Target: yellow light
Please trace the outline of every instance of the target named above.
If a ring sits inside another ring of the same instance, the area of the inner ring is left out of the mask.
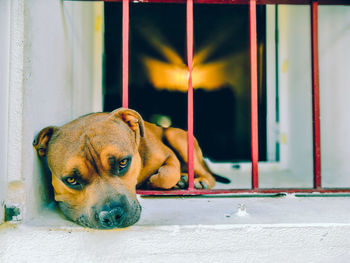
[[[216,32],[215,35],[211,35],[207,44],[202,44],[201,49],[196,51],[193,60],[192,83],[194,89],[216,90],[225,87],[231,87],[237,96],[245,96],[250,93],[245,92],[249,86],[249,74],[250,70],[249,63],[249,48],[242,49],[238,52],[230,53],[227,52],[225,56],[211,61],[210,58],[218,49],[222,48],[222,44],[230,38],[232,29],[225,28]],[[148,56],[140,57],[148,73],[148,77],[151,84],[158,90],[169,90],[174,91],[187,92],[188,88],[188,78],[189,74],[187,66],[182,58],[178,53],[166,40],[159,30],[158,26],[148,25],[144,25],[138,28],[139,32],[143,35],[144,39],[161,55],[162,59]]]
[[[218,48],[219,42],[222,42],[222,38],[217,41],[207,45],[194,55],[192,77],[194,89],[200,88],[208,90],[213,90],[218,89],[228,85],[241,89],[245,84],[245,78],[246,70],[244,67],[247,54],[245,51],[223,57],[214,61],[207,62],[209,56]],[[183,92],[187,92],[188,86],[188,68],[178,53],[162,39],[159,33],[148,28],[143,33],[152,46],[164,57],[164,61],[148,56],[144,56],[142,60],[148,72],[149,79],[156,89],[174,90]]]

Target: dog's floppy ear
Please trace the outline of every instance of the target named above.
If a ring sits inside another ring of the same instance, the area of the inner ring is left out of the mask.
[[[36,149],[40,157],[46,156],[48,144],[52,136],[58,129],[59,128],[54,126],[50,126],[41,130],[34,140],[33,143],[34,148]]]
[[[125,122],[132,130],[136,132],[138,129],[141,137],[144,137],[144,129],[145,129],[143,120],[139,113],[133,110],[125,108],[119,108],[110,113],[110,117],[113,118],[119,118]]]

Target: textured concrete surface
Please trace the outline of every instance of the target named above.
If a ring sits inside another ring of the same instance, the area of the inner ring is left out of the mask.
[[[142,218],[136,225],[122,230],[93,230],[80,227],[62,218],[53,207],[44,209],[40,215],[32,220],[16,224],[5,224],[0,227],[0,262],[171,262],[350,262],[350,206],[349,198],[343,197],[317,198],[303,198],[288,196],[280,198],[175,198],[141,199],[143,210]],[[238,204],[245,205],[247,213],[239,213]]]

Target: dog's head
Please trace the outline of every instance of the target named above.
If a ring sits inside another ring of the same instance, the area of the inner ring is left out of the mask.
[[[55,199],[58,203],[61,210],[68,218],[84,226],[95,228],[106,228],[127,227],[137,222],[140,216],[141,208],[136,197],[136,190],[137,178],[142,167],[141,158],[138,150],[141,138],[144,134],[144,124],[140,115],[133,110],[120,108],[110,113],[95,113],[81,117],[61,127],[47,127],[40,131],[33,143],[35,148],[40,156],[46,156],[52,175],[52,183],[54,190]]]

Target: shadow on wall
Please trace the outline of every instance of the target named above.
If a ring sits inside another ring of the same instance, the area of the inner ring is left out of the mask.
[[[34,165],[35,169],[39,169],[39,171],[34,171],[33,175],[34,174],[37,175],[37,184],[33,184],[37,186],[41,199],[40,199],[42,202],[41,206],[46,206],[54,201],[54,192],[52,184],[52,175],[48,165],[46,157],[41,157],[35,152],[36,155],[35,162],[38,162]]]

